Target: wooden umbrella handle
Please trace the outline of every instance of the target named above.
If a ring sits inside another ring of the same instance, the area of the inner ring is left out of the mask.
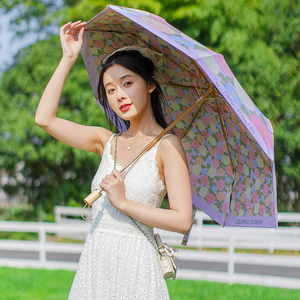
[[[87,206],[91,206],[101,195],[103,190],[95,189],[94,191],[87,196],[84,200],[84,201]]]
[[[205,94],[195,101],[196,102],[192,105],[174,121],[166,128],[156,137],[140,152],[129,162],[120,170],[120,173],[127,169],[130,165],[140,158],[143,154],[152,148],[155,144],[183,118],[189,113],[199,104],[205,101],[206,98],[208,97],[212,90],[214,86],[212,84],[207,90]],[[101,196],[103,190],[96,189],[84,199],[85,204],[89,207]]]

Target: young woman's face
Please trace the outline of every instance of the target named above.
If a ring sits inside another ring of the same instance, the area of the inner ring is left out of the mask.
[[[117,64],[116,64],[106,70],[103,77],[103,84],[105,88],[107,98],[110,105],[116,114],[118,115],[123,119],[129,121],[146,112],[150,109],[152,110],[150,100],[150,94],[155,88],[154,84],[145,82],[145,80],[137,74]]]

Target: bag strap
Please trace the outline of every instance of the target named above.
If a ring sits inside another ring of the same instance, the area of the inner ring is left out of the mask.
[[[159,249],[158,248],[151,240],[148,236],[144,231],[138,224],[130,215],[129,217],[138,228],[145,236],[149,241],[151,243],[155,250]],[[117,134],[115,140],[114,158],[114,169],[116,169],[116,165],[117,151],[117,139],[120,134]]]
[[[133,219],[130,215],[129,217],[137,227],[144,235],[147,239],[152,245],[157,252],[158,250],[158,248],[149,237],[145,232],[135,220],[136,219]]]
[[[162,243],[160,237],[159,238],[160,243],[159,247],[153,243],[153,242],[146,233],[136,221],[135,219],[128,215],[128,216],[133,222],[136,226],[143,234],[151,244],[157,252],[161,255],[167,254],[169,256],[173,258],[178,259],[178,250],[164,243]],[[117,140],[118,136],[122,133],[116,135],[115,143],[114,156],[114,169],[116,169],[117,148]],[[157,239],[154,234],[155,241],[156,240],[157,242]]]
[[[116,169],[116,164],[117,150],[117,139],[119,135],[120,137],[121,133],[118,133],[117,135],[116,133],[115,142],[114,157],[114,169]]]

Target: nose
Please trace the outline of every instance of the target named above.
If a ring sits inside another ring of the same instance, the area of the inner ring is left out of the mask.
[[[126,95],[122,88],[118,87],[117,90],[117,99],[120,101],[126,98]]]

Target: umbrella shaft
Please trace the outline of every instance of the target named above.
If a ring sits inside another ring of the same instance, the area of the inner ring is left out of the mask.
[[[204,100],[208,97],[211,92],[213,88],[212,84],[205,93],[205,94],[195,101],[195,103],[191,106],[175,120],[166,128],[155,138],[140,152],[129,162],[122,168],[120,172],[122,172],[128,168],[132,163],[139,159],[142,155],[153,147],[165,134],[169,131],[181,120],[189,113],[200,103],[204,102]]]
[[[212,91],[213,87],[213,85],[211,85],[207,90],[204,95],[197,99],[193,105],[191,106],[182,114],[166,128],[156,137],[140,152],[129,162],[120,170],[120,173],[124,171],[133,163],[137,160],[146,152],[152,148],[165,134],[169,131],[181,120],[196,107],[199,103],[203,103]],[[95,202],[101,195],[102,190],[100,190],[96,189],[83,200],[87,204],[85,205],[91,206],[93,202]]]

